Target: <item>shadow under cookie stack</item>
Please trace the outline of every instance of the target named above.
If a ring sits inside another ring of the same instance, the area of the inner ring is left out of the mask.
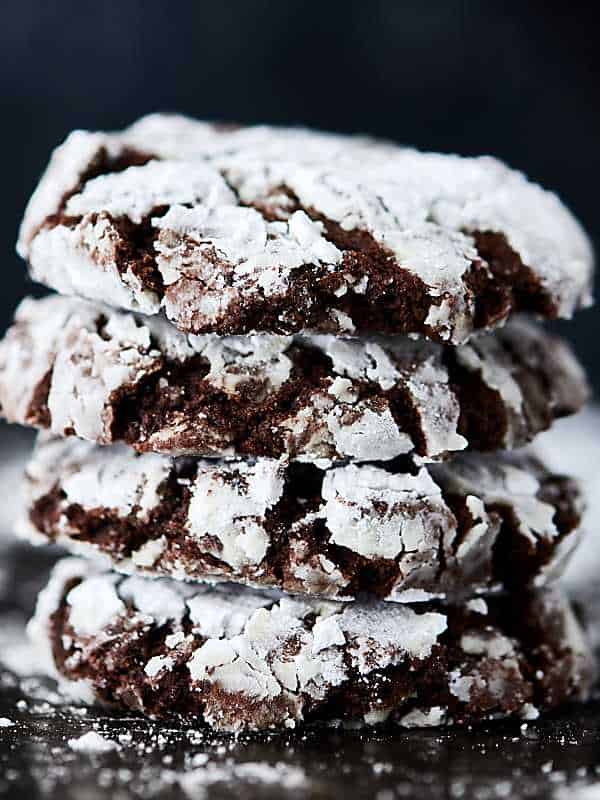
[[[541,711],[588,696],[594,673],[593,658],[579,623],[555,583],[577,542],[582,500],[575,482],[550,472],[526,444],[559,417],[576,412],[587,399],[586,378],[568,347],[526,316],[566,317],[589,304],[593,258],[586,235],[558,198],[496,160],[421,153],[374,140],[268,127],[219,127],[177,116],[151,115],[119,133],[73,132],[55,152],[28,206],[18,244],[34,279],[59,293],[22,302],[0,348],[0,401],[5,419],[41,429],[25,478],[27,513],[18,530],[35,543],[58,543],[74,555],[57,563],[28,629],[40,652],[40,667],[82,702],[104,702],[161,718],[179,716],[226,732],[289,727],[316,721],[417,726],[470,723],[507,716],[533,720]]]

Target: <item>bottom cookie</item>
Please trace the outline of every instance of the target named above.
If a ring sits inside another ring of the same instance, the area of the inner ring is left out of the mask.
[[[28,631],[39,648],[44,667],[83,702],[99,701],[142,712],[158,719],[178,716],[223,731],[239,732],[297,725],[302,722],[356,719],[372,724],[389,720],[404,726],[463,724],[507,716],[534,718],[540,710],[588,697],[594,674],[594,660],[583,633],[565,598],[553,589],[519,596],[499,595],[485,601],[481,598],[453,607],[425,603],[414,607],[376,601],[345,604],[301,598],[231,586],[193,586],[168,580],[118,576],[77,558],[60,561],[40,597]]]

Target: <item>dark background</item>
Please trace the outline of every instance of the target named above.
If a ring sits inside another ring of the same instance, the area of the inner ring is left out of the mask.
[[[499,156],[547,186],[555,189],[581,218],[599,248],[598,200],[600,173],[600,103],[598,99],[600,48],[595,3],[489,0],[348,0],[339,3],[328,0],[107,0],[93,3],[82,0],[3,0],[0,21],[0,95],[4,112],[0,135],[3,153],[1,253],[6,277],[0,297],[0,329],[8,324],[13,308],[27,288],[23,267],[14,252],[17,225],[28,197],[52,147],[74,127],[109,129],[122,126],[151,110],[179,110],[204,118],[304,124],[343,131],[366,131],[425,148],[467,154],[490,153]],[[593,309],[558,327],[571,338],[600,391],[600,314]]]

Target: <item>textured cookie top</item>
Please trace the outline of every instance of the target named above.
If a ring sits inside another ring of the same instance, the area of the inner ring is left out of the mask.
[[[496,333],[478,336],[456,348],[406,337],[337,338],[330,334],[228,336],[182,334],[161,317],[145,317],[74,299],[54,296],[41,300],[25,300],[18,309],[14,325],[0,344],[0,411],[8,420],[48,428],[57,435],[73,434],[102,444],[122,440],[140,451],[211,456],[240,455],[279,457],[323,463],[342,461],[384,461],[415,452],[428,459],[468,447],[485,451],[518,447],[549,426],[555,418],[579,410],[587,396],[585,376],[565,344],[529,323],[515,320]]]
[[[312,466],[267,459],[236,461],[177,459],[152,454],[138,455],[125,446],[99,447],[74,439],[47,440],[43,435],[27,468],[25,485],[27,514],[20,531],[35,542],[57,541],[76,553],[100,556],[121,571],[171,576],[181,580],[227,580],[346,600],[367,591],[385,599],[408,602],[435,596],[463,596],[501,587],[518,588],[546,582],[558,576],[577,541],[582,498],[574,481],[550,473],[529,455],[460,455],[445,465],[347,465],[322,471]]]
[[[546,707],[588,695],[593,673],[593,659],[580,627],[563,596],[549,592],[509,600],[475,601],[456,608],[404,606],[370,602],[343,605],[225,587],[203,588],[133,577],[123,578],[76,559],[59,562],[46,589],[40,595],[29,632],[39,647],[42,666],[67,684],[79,698],[91,702],[96,698],[164,718],[179,714],[222,730],[238,731],[278,726],[293,727],[302,720],[359,717],[371,723],[391,718],[406,726],[470,722],[501,715],[536,715],[533,703]]]
[[[55,153],[27,209],[19,239],[19,252],[29,260],[33,277],[63,293],[79,295],[150,314],[163,310],[179,329],[194,333],[244,334],[255,330],[287,334],[309,329],[335,333],[418,333],[453,343],[464,342],[475,328],[494,326],[519,308],[550,316],[570,316],[577,307],[589,304],[593,255],[584,232],[559,199],[492,158],[471,158],[425,153],[367,139],[267,127],[224,129],[176,116],[154,115],[119,133],[73,132]]]

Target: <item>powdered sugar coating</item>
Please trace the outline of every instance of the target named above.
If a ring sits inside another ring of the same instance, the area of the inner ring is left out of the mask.
[[[72,558],[60,560],[53,568],[51,579],[38,595],[36,603],[36,613],[29,622],[27,628],[28,635],[36,649],[38,670],[56,679],[68,695],[79,701],[91,704],[95,698],[95,694],[88,680],[73,680],[65,681],[57,669],[54,660],[51,641],[48,628],[48,622],[59,606],[67,586],[78,580],[82,574],[94,575],[95,570],[80,559]]]
[[[248,336],[182,335],[164,320],[115,311],[101,305],[55,296],[40,300],[25,299],[17,311],[14,325],[0,345],[0,405],[7,420],[47,427],[57,435],[73,434],[104,444],[123,438],[141,451],[220,456],[241,454],[279,456],[319,462],[388,460],[414,451],[433,459],[473,444],[478,450],[520,446],[556,417],[579,409],[587,396],[584,373],[565,345],[526,322],[515,321],[493,335],[481,336],[456,349],[403,337],[365,337],[342,340],[330,335],[295,336],[259,335]],[[488,425],[479,412],[482,401],[497,418],[493,426]]]
[[[68,681],[85,676],[100,699],[162,717],[179,713],[220,730],[234,731],[294,725],[307,719],[360,716],[371,724],[389,718],[405,725],[462,723],[493,716],[513,715],[530,708],[532,698],[551,706],[567,699],[585,699],[593,676],[593,660],[584,637],[566,601],[556,593],[542,593],[519,601],[524,625],[514,624],[499,600],[484,614],[456,607],[450,619],[443,609],[424,610],[372,602],[346,605],[257,593],[228,587],[189,587],[161,582],[171,592],[179,593],[181,614],[168,622],[143,610],[123,587],[130,579],[118,579],[83,561],[71,560],[57,566],[28,630],[51,661],[42,665]],[[105,581],[103,592],[116,592],[123,605],[100,630],[85,623],[75,630],[71,619],[85,617],[89,607],[80,608],[78,590],[85,595],[91,582],[96,589]],[[209,625],[188,631],[185,608],[200,600],[199,614]],[[220,618],[238,619],[232,628],[219,627],[209,630],[213,602]],[[133,673],[123,670],[123,662],[135,651],[142,667]],[[64,578],[67,573],[80,582],[70,592]],[[141,656],[148,641],[153,642],[151,656]],[[179,688],[175,694],[168,693],[174,677]],[[535,630],[532,646],[526,636]]]
[[[145,522],[149,514],[160,505],[162,498],[159,489],[171,473],[171,464],[162,457],[150,453],[144,460],[132,458],[127,449],[98,448],[94,461],[89,459],[89,444],[72,440],[71,447],[58,440],[37,450],[38,456],[30,465],[29,476],[34,483],[49,488],[56,477],[57,459],[68,454],[67,458],[61,461],[64,470],[61,477],[66,495],[84,508],[108,507],[125,516],[132,515]]]
[[[103,134],[76,131],[57,149],[27,209],[19,238],[19,252],[29,260],[33,277],[59,290],[154,315],[161,307],[177,326],[188,332],[248,333],[257,330],[291,334],[308,328],[346,334],[358,331],[421,333],[456,344],[465,341],[475,328],[504,321],[515,307],[525,305],[550,316],[570,316],[577,307],[589,304],[593,253],[584,232],[558,199],[493,158],[471,158],[425,153],[365,139],[266,127],[219,131],[204,123],[161,115],[143,119],[124,132]],[[480,293],[472,279],[474,274],[503,298],[484,320],[475,312]],[[513,257],[533,294],[528,301],[510,275]],[[150,235],[141,253],[131,246],[130,224]],[[496,234],[492,251],[478,238],[480,234]],[[498,244],[505,248],[505,265],[498,269]],[[152,262],[153,278],[145,269]],[[364,304],[375,313],[363,314]]]
[[[508,460],[496,461],[489,459],[485,462],[479,459],[473,462],[462,459],[450,465],[436,465],[431,468],[437,476],[443,479],[448,491],[468,495],[475,495],[491,505],[510,505],[515,515],[520,534],[532,542],[550,542],[557,538],[558,532],[555,522],[556,509],[539,498],[540,483],[534,470],[526,472],[517,464],[511,464]]]
[[[67,595],[67,601],[72,607],[70,621],[76,635],[89,636],[98,634],[117,617],[124,613],[126,607],[122,599],[118,595],[115,587],[118,582],[118,576],[114,575],[107,576],[92,576],[89,580],[74,587]]]
[[[549,582],[560,573],[577,539],[576,527],[582,504],[575,484],[550,474],[528,456],[461,454],[450,463],[414,467],[412,472],[372,465],[346,465],[325,470],[267,459],[232,461],[176,459],[155,455],[138,455],[121,445],[104,449],[76,439],[47,440],[42,435],[26,474],[27,518],[21,521],[20,531],[35,542],[57,541],[76,554],[99,556],[122,572],[175,577],[181,580],[235,581],[256,586],[273,586],[290,591],[346,600],[367,591],[402,603],[426,600],[433,596],[464,596],[499,587]],[[519,552],[519,566],[504,565],[498,551]],[[497,539],[502,525],[504,545]]]
[[[327,471],[323,481],[322,493],[325,504],[323,509],[331,542],[348,548],[368,558],[393,559],[406,552],[417,552],[424,548],[429,550],[433,546],[428,532],[438,527],[451,529],[453,524],[440,487],[423,466],[416,475],[388,473],[379,468],[366,465],[362,467],[348,466]],[[428,497],[425,520],[413,499]],[[376,508],[383,509],[379,514],[368,511]]]
[[[138,224],[156,207],[166,205],[183,208],[188,204],[202,203],[207,208],[230,204],[235,201],[235,196],[224,181],[215,180],[215,171],[200,161],[192,165],[185,162],[163,162],[153,161],[146,165],[143,172],[134,168],[122,172],[103,175],[86,183],[81,191],[68,199],[65,208],[66,216],[80,216],[105,213],[112,217],[125,217]]]
[[[261,460],[253,464],[240,462],[225,470],[219,465],[213,466],[208,461],[198,473],[192,487],[188,513],[187,527],[191,535],[202,541],[205,537],[208,542],[206,549],[234,569],[239,569],[246,564],[260,564],[267,552],[270,542],[269,536],[261,524],[267,513],[282,499],[284,488],[284,471],[276,461]],[[216,537],[217,547],[211,547],[210,537]]]

